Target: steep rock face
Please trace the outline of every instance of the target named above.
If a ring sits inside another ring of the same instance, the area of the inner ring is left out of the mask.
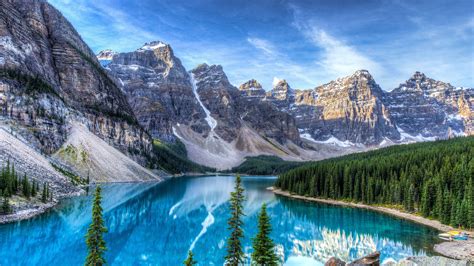
[[[19,126],[19,131],[32,143],[46,153],[51,153],[58,149],[65,140],[68,132],[68,120],[81,120],[92,132],[125,152],[130,148],[146,150],[149,145],[149,137],[138,125],[131,109],[121,91],[100,66],[95,56],[71,25],[59,12],[45,1],[37,0],[11,1],[11,0],[0,1],[0,92],[2,116]]]
[[[374,80],[368,71],[360,70],[350,76],[338,79],[327,84],[318,87],[313,90],[295,91],[293,103],[289,104],[290,112],[294,115],[298,127],[302,133],[306,136],[319,141],[323,141],[333,138],[343,141],[348,141],[354,143],[371,144],[378,144],[386,137],[393,139],[399,138],[397,130],[391,121],[389,113],[382,101],[383,92]]]
[[[294,103],[295,96],[295,92],[289,85],[285,79],[281,80],[277,78],[274,78],[272,90],[267,93],[265,101],[266,100],[271,102],[283,111],[288,112],[290,107],[290,105]]]
[[[267,101],[262,101],[262,96],[263,89],[257,81],[253,80],[241,85],[239,90],[230,84],[221,66],[210,66],[203,64],[192,71],[197,82],[198,91],[202,101],[210,111],[211,115],[218,121],[216,129],[216,132],[227,141],[231,141],[236,138],[241,127],[246,125],[255,130],[264,137],[274,139],[283,144],[288,140],[298,144],[300,140],[295,122],[292,116],[284,112],[279,110]],[[248,93],[249,89],[253,91],[260,91],[260,96],[256,97],[254,93]]]
[[[146,44],[134,52],[116,54],[113,58],[111,63],[107,65],[107,69],[111,75],[115,77],[125,93],[138,119],[139,123],[151,133],[153,137],[173,142],[174,138],[172,127],[175,123],[190,125],[196,132],[206,133],[209,129],[203,119],[205,115],[194,96],[190,77],[178,58],[175,57],[173,51],[169,45],[157,41]]]
[[[254,79],[252,79],[240,85],[239,88],[243,96],[261,98],[265,97],[266,93],[259,82]]]
[[[238,100],[240,93],[237,88],[231,85],[221,66],[219,65],[212,65],[202,64],[191,71],[196,86],[196,90],[199,96],[204,108],[208,109],[213,119],[217,120],[217,124],[214,129],[217,134],[226,141],[229,142],[237,138],[238,132],[242,125],[238,109]]]
[[[472,134],[473,126],[472,122],[473,110],[472,89],[468,89],[456,88],[448,83],[437,81],[427,77],[422,73],[416,72],[412,77],[390,92],[386,93],[384,100],[390,111],[392,119],[400,130],[414,136],[438,138],[446,138],[454,135],[467,134]]]

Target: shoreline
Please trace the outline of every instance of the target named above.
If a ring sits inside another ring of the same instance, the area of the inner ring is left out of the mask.
[[[430,227],[442,232],[457,230],[451,226],[443,224],[437,220],[433,220],[387,207],[376,206],[372,206],[364,204],[327,199],[323,199],[311,197],[301,196],[277,189],[273,187],[266,188],[277,195],[278,195],[294,199],[314,202],[333,205],[364,209],[378,212],[426,226]],[[458,241],[456,240],[448,242],[442,242],[433,246],[434,251],[444,256],[455,259],[462,260],[474,261],[474,240],[472,237],[474,233],[467,230],[461,230],[468,233],[471,237],[469,240],[463,241]]]
[[[417,215],[404,212],[394,209],[386,207],[377,206],[373,206],[360,203],[347,202],[336,200],[316,198],[297,195],[271,187],[267,189],[278,195],[285,196],[291,198],[322,203],[333,205],[352,207],[357,208],[366,209],[379,212],[400,218],[421,224],[435,229],[442,232],[454,230],[456,229],[451,226],[443,224],[436,220],[431,220]]]
[[[52,209],[59,204],[61,200],[79,196],[85,194],[86,192],[85,188],[89,186],[104,185],[110,184],[141,183],[151,183],[153,182],[160,183],[169,179],[173,177],[163,177],[163,179],[145,180],[116,181],[104,182],[94,182],[87,185],[80,185],[80,191],[75,192],[63,195],[55,199],[51,202],[43,204],[36,205],[31,208],[23,209],[11,214],[5,215],[0,215],[0,225],[5,224],[17,222],[24,220],[30,219],[40,215]]]
[[[0,215],[0,225],[17,222],[24,220],[30,219],[34,217],[42,214],[50,210],[59,204],[62,199],[69,198],[82,195],[86,191],[80,191],[61,196],[51,202],[38,205],[36,205],[32,208],[24,209],[11,214],[5,215]]]

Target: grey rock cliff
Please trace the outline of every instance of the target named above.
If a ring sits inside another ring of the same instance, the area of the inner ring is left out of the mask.
[[[384,101],[389,109],[391,114],[392,119],[400,129],[411,135],[419,135],[425,137],[446,138],[454,135],[467,134],[472,134],[473,130],[473,93],[473,89],[456,88],[448,83],[435,80],[427,77],[422,73],[416,72],[412,77],[393,90],[385,94]]]
[[[142,48],[133,52],[125,53],[120,53],[114,56],[111,63],[107,65],[107,70],[117,80],[127,97],[140,124],[151,133],[153,137],[169,141],[173,141],[175,137],[172,131],[173,124],[178,123],[189,125],[197,132],[203,133],[209,130],[204,120],[205,115],[194,96],[190,77],[178,58],[175,57],[172,48],[168,45],[158,41],[145,44]]]
[[[146,150],[150,142],[148,135],[139,127],[132,111],[124,95],[102,68],[93,53],[62,14],[45,1],[35,0],[14,1],[6,0],[0,2],[0,43],[2,75],[0,81],[2,115],[30,130],[24,131],[43,152],[52,153],[60,147],[67,135],[67,121],[73,119],[82,120],[93,133],[125,152],[131,147]]]

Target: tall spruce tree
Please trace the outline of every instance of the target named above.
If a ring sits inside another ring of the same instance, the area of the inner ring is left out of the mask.
[[[1,210],[2,214],[7,214],[11,213],[11,207],[9,201],[9,200],[5,195],[3,198],[2,207],[1,205]]]
[[[231,216],[228,221],[228,228],[231,232],[231,234],[227,241],[227,254],[225,257],[226,260],[225,265],[236,266],[243,263],[244,257],[244,253],[242,248],[241,239],[244,237],[242,216],[244,215],[243,210],[243,202],[245,199],[244,194],[244,190],[241,183],[241,178],[238,174],[235,181],[234,191],[231,193],[230,204]]]
[[[32,182],[31,191],[31,195],[32,197],[36,197],[37,192],[36,189],[36,183],[34,179]]]
[[[188,256],[186,260],[182,263],[187,266],[192,266],[198,263],[194,260],[192,251],[190,249],[188,252]]]
[[[48,198],[48,186],[46,182],[43,185],[42,198],[42,202],[45,203],[47,202]]]
[[[105,241],[103,238],[103,234],[107,232],[107,230],[104,224],[101,203],[102,198],[101,193],[101,187],[97,186],[96,188],[92,211],[92,222],[89,227],[86,236],[86,242],[88,249],[88,255],[86,259],[85,265],[92,266],[100,266],[106,264],[104,256],[105,251],[107,250]]]
[[[31,194],[31,187],[28,179],[25,172],[25,174],[22,180],[22,192],[25,197],[29,199]]]
[[[253,239],[253,246],[252,261],[252,265],[267,266],[274,266],[278,265],[278,258],[275,253],[275,246],[272,240],[269,236],[271,229],[270,218],[267,213],[266,208],[265,202],[262,206],[260,214],[258,220],[258,231],[257,235]]]

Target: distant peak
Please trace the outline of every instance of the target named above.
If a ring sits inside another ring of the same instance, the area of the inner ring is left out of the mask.
[[[357,70],[352,76],[358,76],[358,77],[362,76],[367,77],[371,77],[371,75],[368,70],[362,69],[361,70]]]
[[[425,74],[421,72],[417,71],[416,71],[411,78],[411,79],[416,80],[421,80],[426,78]]]
[[[112,60],[113,56],[118,53],[110,49],[106,49],[101,51],[95,56],[99,59],[97,60]]]
[[[252,79],[240,85],[239,89],[242,90],[262,89],[262,85],[256,80],[254,79]]]
[[[169,46],[169,45],[163,42],[159,41],[152,41],[154,42],[145,43],[142,47],[137,50],[140,51],[151,51],[162,48]]]
[[[285,79],[281,79],[277,77],[274,77],[273,80],[272,84],[273,86],[274,87],[282,85],[286,85],[284,84],[288,85],[287,81]]]
[[[223,72],[223,69],[221,65],[209,65],[206,63],[202,63],[197,66],[197,67],[190,71],[193,72],[211,71]]]

